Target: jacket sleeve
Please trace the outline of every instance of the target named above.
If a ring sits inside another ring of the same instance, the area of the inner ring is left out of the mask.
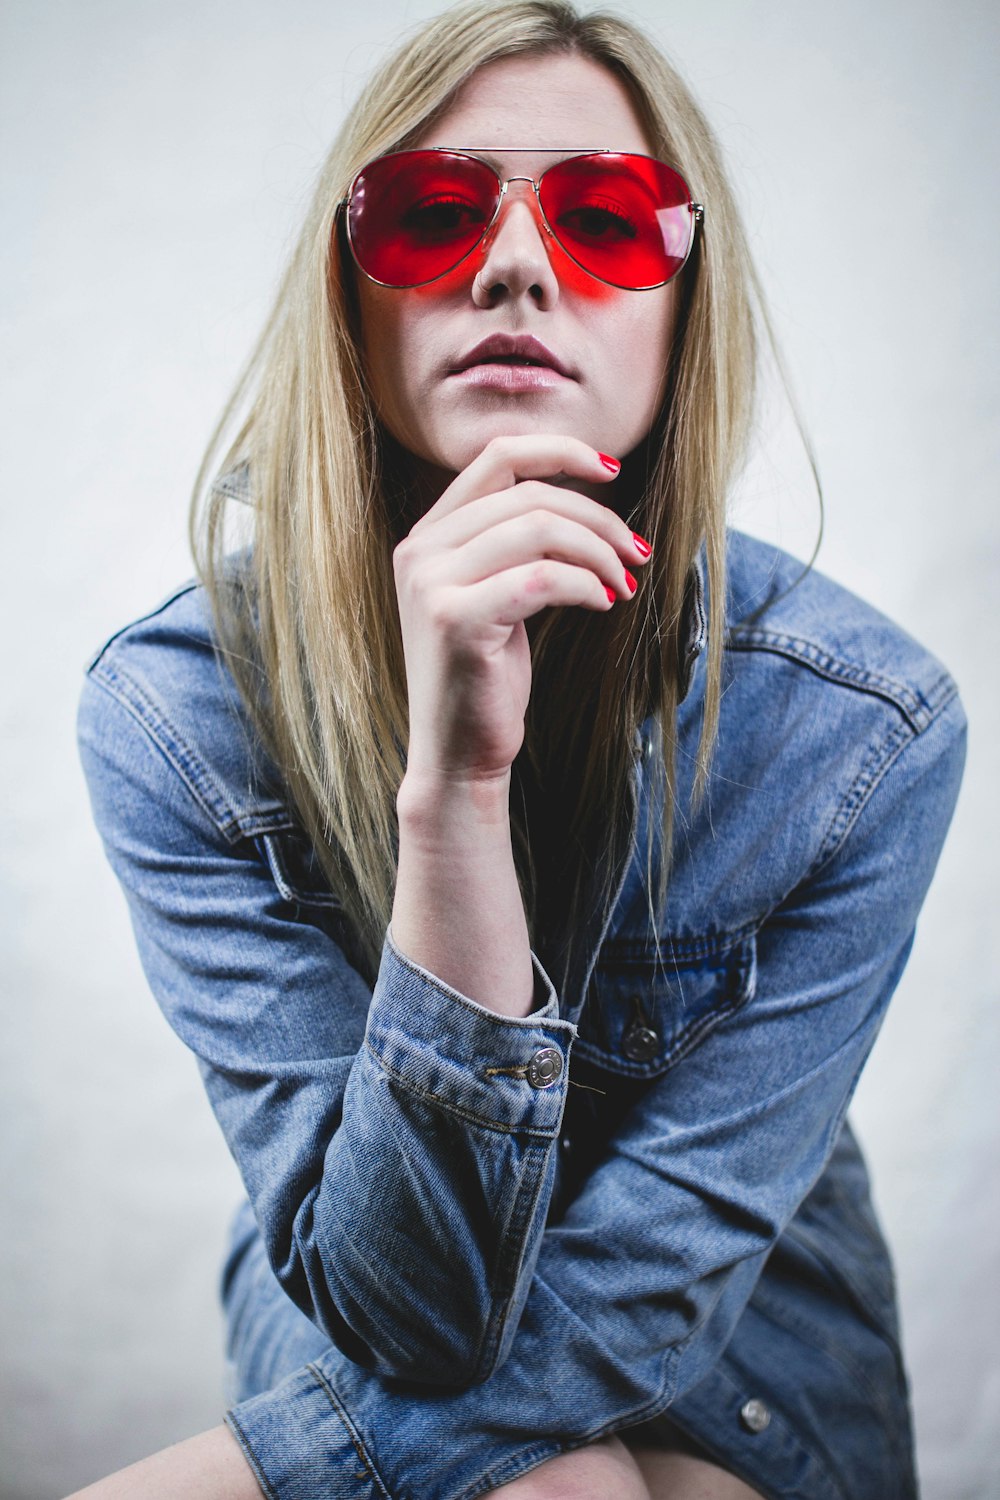
[[[384,1491],[434,1500],[470,1500],[562,1450],[653,1417],[697,1383],[723,1351],[775,1241],[821,1173],[836,1140],[847,1106],[911,947],[915,924],[954,808],[964,760],[965,719],[955,696],[924,729],[888,751],[853,798],[840,842],[824,863],[765,921],[757,937],[758,982],[753,1000],[730,1016],[649,1091],[627,1119],[561,1221],[546,1230],[510,1356],[483,1387],[426,1402],[353,1368],[333,1352],[226,1414],[230,1426],[278,1500],[353,1494],[338,1468],[302,1465],[302,1453],[317,1454],[324,1435],[349,1429]]]
[[[553,987],[535,958],[537,1010],[526,1018],[504,1018],[461,995],[403,957],[387,934],[373,992],[346,958],[332,921],[313,921],[282,895],[254,839],[220,827],[205,793],[207,769],[171,727],[169,714],[120,668],[106,662],[86,680],[79,713],[79,745],[97,827],[125,895],[148,982],[170,1025],[196,1056],[212,1106],[245,1183],[275,1274],[288,1295],[351,1360],[380,1374],[428,1384],[467,1384],[482,1379],[507,1353],[529,1286],[554,1179],[553,1145],[562,1115],[573,1026],[557,1017]],[[548,1068],[535,1082],[560,1074],[548,1088],[526,1083],[531,1060],[545,1048]]]

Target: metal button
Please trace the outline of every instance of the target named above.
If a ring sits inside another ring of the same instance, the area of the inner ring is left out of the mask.
[[[758,1434],[764,1431],[770,1423],[771,1415],[768,1406],[760,1398],[751,1398],[744,1403],[740,1410],[740,1420],[748,1432]]]
[[[561,1052],[555,1047],[548,1046],[539,1049],[532,1057],[527,1066],[526,1075],[528,1083],[534,1088],[543,1089],[552,1086],[561,1075],[563,1064]]]
[[[656,1056],[660,1048],[660,1038],[658,1033],[644,1022],[636,1020],[630,1025],[624,1034],[622,1041],[622,1050],[628,1059],[637,1063],[648,1062]]]

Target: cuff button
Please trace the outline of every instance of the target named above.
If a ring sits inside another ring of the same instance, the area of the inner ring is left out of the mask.
[[[544,1089],[553,1085],[561,1075],[563,1064],[562,1055],[556,1047],[542,1047],[534,1054],[527,1065],[526,1074],[527,1081],[533,1088]]]
[[[770,1423],[771,1415],[767,1404],[758,1398],[751,1398],[744,1403],[740,1410],[740,1420],[745,1429],[753,1434],[758,1434],[764,1431]]]

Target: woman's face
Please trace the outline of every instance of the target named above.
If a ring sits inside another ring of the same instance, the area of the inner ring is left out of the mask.
[[[386,289],[357,272],[363,341],[371,389],[382,422],[403,447],[437,471],[442,485],[471,461],[492,437],[544,432],[573,435],[621,459],[647,436],[662,399],[679,295],[679,277],[664,287],[640,291],[612,288],[581,271],[544,230],[530,183],[512,183],[492,232],[459,267],[428,286],[410,289]],[[528,155],[491,148],[488,155],[502,176],[533,176],[580,147],[653,154],[625,88],[605,68],[576,55],[505,58],[484,67],[463,87],[451,109],[415,145],[425,147],[538,147]],[[484,362],[459,370],[475,346],[494,333],[535,336],[566,372],[513,376],[509,365]]]

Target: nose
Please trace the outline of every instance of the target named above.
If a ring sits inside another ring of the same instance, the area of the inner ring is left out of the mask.
[[[531,180],[512,179],[508,184],[496,221],[480,248],[481,264],[473,284],[472,296],[478,306],[490,307],[510,297],[513,301],[529,295],[542,310],[553,306],[558,299],[559,285],[551,263],[548,247],[551,238],[543,222]]]

